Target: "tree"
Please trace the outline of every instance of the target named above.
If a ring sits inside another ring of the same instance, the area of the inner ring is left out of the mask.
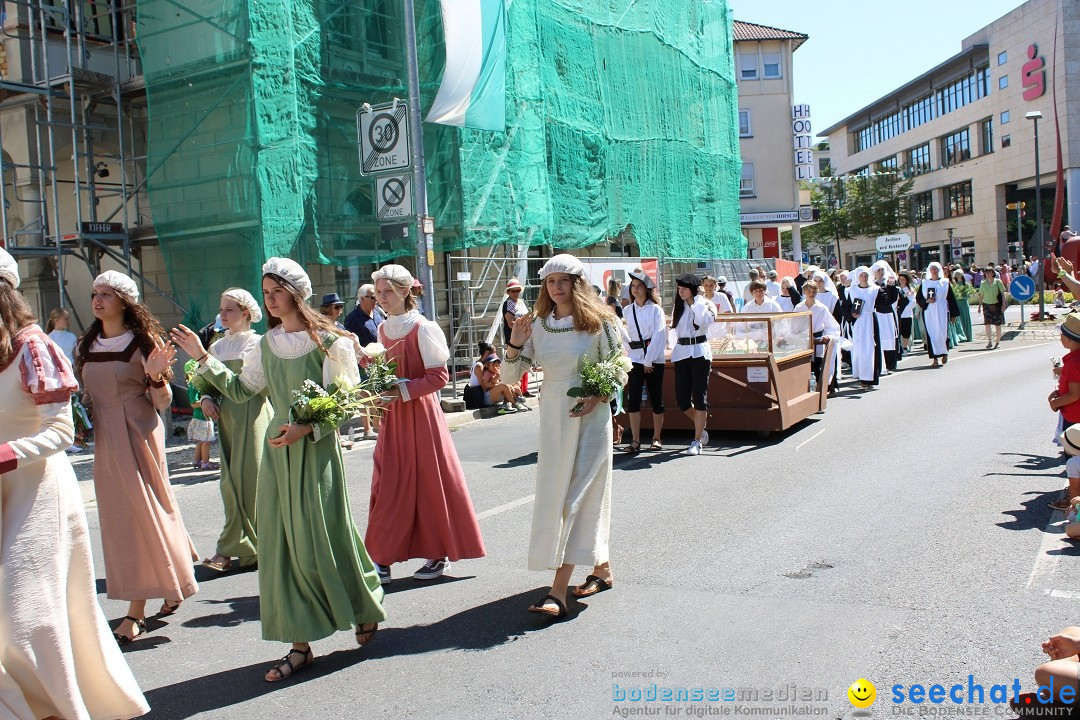
[[[811,204],[818,212],[819,222],[805,230],[803,237],[822,245],[835,242],[838,258],[843,258],[840,241],[862,235],[876,236],[893,234],[910,224],[908,200],[914,181],[905,177],[898,171],[868,175],[850,176],[826,181],[815,187],[811,196]]]
[[[815,186],[811,194],[811,204],[818,215],[818,222],[803,229],[802,237],[805,242],[822,246],[835,242],[838,261],[842,257],[840,241],[854,237],[850,215],[850,209],[844,201],[843,185],[841,179],[831,179]]]

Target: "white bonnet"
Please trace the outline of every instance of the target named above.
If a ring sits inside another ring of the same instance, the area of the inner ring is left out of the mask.
[[[548,275],[554,273],[563,273],[582,277],[585,273],[585,268],[582,262],[575,256],[568,254],[558,254],[549,259],[540,270],[539,275],[540,279],[544,279]]]
[[[20,284],[20,276],[17,261],[4,249],[0,247],[0,277],[10,283],[14,288],[18,288]]]
[[[222,297],[227,297],[231,299],[248,311],[251,317],[251,323],[258,323],[262,318],[262,310],[255,298],[249,291],[241,288],[230,288],[222,293]]]
[[[388,264],[373,272],[371,276],[373,281],[384,279],[394,284],[408,288],[412,287],[414,279],[410,272],[403,266],[396,264]]]
[[[93,286],[103,286],[111,288],[119,293],[126,295],[136,301],[139,301],[139,292],[137,284],[129,276],[114,270],[110,270],[102,273],[93,281]]]
[[[311,280],[302,266],[289,258],[271,257],[263,266],[262,271],[263,275],[271,274],[282,278],[300,294],[303,300],[307,300],[313,295]]]

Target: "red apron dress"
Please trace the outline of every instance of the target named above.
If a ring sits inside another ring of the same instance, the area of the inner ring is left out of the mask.
[[[384,414],[374,454],[374,469],[365,544],[372,559],[382,566],[415,558],[456,560],[484,557],[485,549],[460,462],[439,403],[438,393],[449,378],[446,366],[426,369],[417,338],[421,325],[417,324],[400,340],[392,340],[385,335],[383,325],[379,329],[380,340],[387,348],[387,358],[397,362],[397,377],[408,380],[409,401],[396,401]]]

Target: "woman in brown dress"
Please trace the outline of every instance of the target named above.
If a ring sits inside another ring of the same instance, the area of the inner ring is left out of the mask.
[[[92,404],[96,439],[94,477],[106,571],[108,598],[129,600],[129,612],[113,634],[121,646],[145,632],[145,605],[148,598],[164,598],[159,615],[173,614],[183,600],[197,591],[193,565],[199,557],[188,535],[170,485],[165,450],[165,428],[158,412],[171,406],[170,383],[176,348],[162,340],[163,330],[146,306],[139,303],[137,286],[128,276],[109,270],[95,279],[92,298],[94,321],[79,341],[76,368]]]

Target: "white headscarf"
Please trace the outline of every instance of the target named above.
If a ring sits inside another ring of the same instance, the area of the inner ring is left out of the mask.
[[[20,284],[20,276],[17,261],[4,249],[0,247],[0,277],[10,283],[16,290]]]
[[[939,292],[947,290],[949,283],[949,279],[944,276],[944,270],[939,262],[933,262],[928,265],[924,275],[924,279],[920,286],[920,293],[927,298],[926,292],[929,287],[937,288]],[[930,274],[930,268],[937,268],[939,276],[937,280],[932,280]]]
[[[558,254],[549,259],[541,269],[539,273],[540,279],[544,279],[548,275],[554,273],[564,273],[569,275],[582,276],[585,274],[585,268],[582,262],[575,256],[568,254]]]
[[[103,286],[112,288],[114,290],[131,298],[137,302],[139,299],[139,292],[137,284],[128,276],[114,270],[110,270],[100,274],[93,282],[93,286]]]
[[[272,257],[263,266],[262,271],[263,275],[271,274],[279,277],[296,290],[306,302],[313,294],[310,278],[306,272],[300,264],[288,258]]]
[[[260,306],[251,293],[244,289],[240,288],[231,288],[222,293],[222,297],[227,297],[238,303],[242,307],[248,311],[250,315],[252,324],[258,322],[262,319],[262,312]]]
[[[852,289],[861,286],[860,275],[864,273],[868,275],[867,280],[868,285],[872,285],[872,274],[867,266],[859,266],[852,271],[849,275]]]
[[[403,266],[396,264],[388,264],[373,272],[371,276],[373,281],[384,279],[396,285],[401,286],[411,290],[414,280],[410,272]]]
[[[820,270],[815,271],[812,277],[812,281],[816,282],[818,279],[822,279],[825,291],[836,295],[836,286],[832,279],[824,272]]]
[[[879,269],[883,271],[884,275],[883,280],[887,281],[891,278],[895,280],[896,276],[889,263],[885,260],[879,260],[870,267],[871,276],[870,281],[873,282],[873,274]]]

